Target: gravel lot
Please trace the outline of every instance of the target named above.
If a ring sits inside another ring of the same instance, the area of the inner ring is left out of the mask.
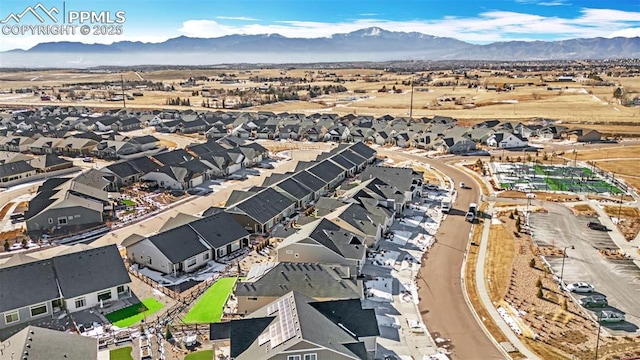
[[[606,295],[609,301],[610,310],[616,310],[626,314],[626,322],[606,325],[612,335],[630,335],[630,333],[639,333],[640,316],[640,270],[631,260],[613,260],[605,259],[598,250],[617,247],[606,232],[592,230],[586,227],[589,218],[579,217],[574,216],[569,209],[561,205],[549,204],[544,206],[549,210],[549,214],[537,213],[532,214],[530,218],[534,241],[540,246],[554,246],[560,249],[572,245],[576,248],[566,250],[567,257],[564,261],[564,270],[562,265],[563,257],[548,257],[547,260],[557,277],[562,273],[564,282],[568,284],[573,282],[584,281],[595,286],[596,292]],[[582,295],[575,294],[574,299],[579,299]],[[597,316],[592,311],[587,310],[593,317]]]

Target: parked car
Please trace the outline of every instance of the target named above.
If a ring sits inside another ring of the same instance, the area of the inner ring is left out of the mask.
[[[471,188],[464,183],[465,182],[460,182],[459,185],[460,188],[463,189],[469,189]]]
[[[90,157],[84,157],[82,161],[85,162],[90,163],[94,162],[94,159]]]
[[[212,189],[207,187],[208,188],[199,187],[195,187],[188,190],[187,191],[188,194],[193,195],[203,195],[201,196],[207,195],[213,192],[213,190]]]
[[[425,184],[427,185],[423,185],[423,189],[424,189],[432,191],[439,190],[439,187],[437,185],[431,184]]]
[[[587,224],[587,227],[593,230],[604,231],[609,231],[609,229],[604,225],[600,223],[592,221]]]
[[[625,320],[625,318],[624,314],[614,311],[610,311],[606,310],[599,313],[598,318],[601,323],[602,322],[608,323],[615,322],[621,322]]]
[[[590,284],[583,282],[577,282],[568,285],[567,288],[570,292],[583,293],[590,293],[594,291],[594,287]]]
[[[258,165],[260,168],[267,169],[274,169],[274,166],[270,163],[261,163]]]
[[[608,301],[606,297],[602,295],[591,295],[581,298],[579,301],[580,305],[581,305],[586,308],[603,307],[607,307],[608,305]]]

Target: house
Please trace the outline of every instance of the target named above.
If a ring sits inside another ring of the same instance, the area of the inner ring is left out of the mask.
[[[54,359],[77,360],[98,360],[98,342],[97,338],[90,337],[33,326],[28,326],[10,337],[3,342],[0,352],[0,356],[7,356],[6,360],[16,355],[15,359]],[[23,354],[28,354],[28,356],[20,357]]]
[[[131,138],[129,142],[137,147],[139,152],[142,152],[158,148],[159,139],[151,135],[145,135]]]
[[[357,177],[363,182],[374,179],[380,179],[383,183],[379,183],[374,182],[371,186],[372,190],[375,183],[380,190],[382,187],[397,189],[398,194],[402,196],[402,203],[398,204],[401,209],[415,198],[421,194],[423,179],[423,173],[409,168],[403,168],[379,166],[370,166],[361,174]],[[367,187],[367,184],[360,184],[361,187]],[[357,187],[355,187],[351,192],[357,191]]]
[[[297,203],[286,196],[271,188],[265,188],[235,203],[227,201],[228,206],[225,211],[230,214],[241,226],[251,232],[262,233],[266,233],[279,222],[293,214]]]
[[[592,142],[598,142],[602,140],[602,135],[599,131],[590,129],[584,129],[580,128],[578,129],[574,129],[567,131],[566,135],[569,140],[576,142],[583,142],[587,143]]]
[[[131,281],[116,245],[101,247],[92,247],[88,245],[75,245],[70,247],[60,247],[60,251],[55,256],[42,259],[30,255],[17,254],[0,265],[0,329],[25,323],[35,319],[53,316],[65,310],[71,313],[91,308],[107,302],[130,297],[129,285]]]
[[[476,143],[470,139],[464,136],[459,136],[455,137],[446,137],[435,141],[433,146],[435,150],[443,153],[458,154],[465,153],[476,149]]]
[[[100,170],[106,173],[112,175],[111,180],[110,178],[111,183],[109,187],[109,191],[117,191],[121,187],[130,185],[139,180],[139,177],[144,174],[137,169],[130,163],[127,161],[123,161],[114,163],[103,168]]]
[[[56,171],[71,168],[74,166],[72,161],[69,161],[61,158],[56,155],[50,154],[41,155],[29,161],[29,164],[36,169],[36,172],[41,173]]]
[[[528,141],[519,134],[513,133],[498,132],[493,134],[492,134],[487,138],[486,142],[488,146],[496,148],[508,149],[513,148],[522,148],[528,146]]]
[[[67,156],[84,156],[92,154],[96,147],[98,143],[97,141],[92,139],[86,138],[73,137],[69,137],[57,143],[55,147],[56,153]]]
[[[347,299],[363,299],[363,282],[350,273],[348,268],[337,265],[329,265],[313,263],[290,263],[283,262],[279,263],[256,264],[250,269],[246,278],[237,283],[234,293],[237,299],[237,314],[250,314],[262,307],[265,306],[291,291],[295,291],[318,301],[323,301]]]
[[[25,213],[26,224],[28,232],[43,232],[47,231],[67,233],[102,225],[112,215],[112,207],[106,191],[86,185],[69,178],[52,178],[47,180],[39,187],[35,196],[29,202],[28,209]]]
[[[44,137],[44,136],[37,139],[30,144],[29,145],[29,151],[34,154],[52,154],[56,152],[57,144],[64,140],[58,138]]]
[[[99,158],[110,159],[117,159],[121,156],[130,155],[139,152],[139,148],[136,144],[125,141],[106,140],[97,144],[95,148],[94,152]]]
[[[249,233],[234,221],[230,215],[224,212],[219,212],[213,215],[194,220],[148,237],[131,237],[124,240],[122,244],[126,250],[127,258],[132,262],[166,274],[175,274],[190,273],[205,265],[210,261],[219,259],[249,246]]]
[[[25,160],[22,160],[13,162],[10,163],[0,164],[0,182],[5,183],[11,181],[22,179],[32,176],[36,175],[37,170]]]
[[[128,117],[126,118],[120,119],[111,125],[111,129],[117,131],[126,132],[136,130],[141,128],[142,123],[138,118],[134,117]]]
[[[362,233],[340,220],[330,220],[322,218],[302,226],[298,231],[284,239],[277,247],[277,261],[282,262],[336,264],[348,267],[353,274],[360,274],[366,258],[366,247]]]
[[[222,341],[230,344],[230,357],[236,360],[274,359],[300,360],[335,359],[333,360],[372,359],[376,357],[376,337],[380,334],[374,309],[363,309],[360,299],[317,301],[293,290],[272,303],[257,310],[245,318],[226,322],[210,324],[209,338],[214,342]]]

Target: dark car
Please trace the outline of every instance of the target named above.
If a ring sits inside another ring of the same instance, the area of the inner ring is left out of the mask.
[[[604,225],[600,223],[596,222],[589,222],[587,225],[587,227],[593,230],[604,231],[609,231],[609,229]]]
[[[580,305],[584,306],[585,308],[606,307],[608,306],[608,301],[606,297],[602,295],[590,295],[592,296],[587,296],[580,299],[579,301]]]

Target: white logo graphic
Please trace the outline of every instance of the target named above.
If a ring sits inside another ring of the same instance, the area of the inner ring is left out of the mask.
[[[17,23],[28,13],[30,13],[43,24],[46,20],[39,14],[37,10],[40,10],[54,22],[57,24],[58,20],[52,13],[59,14],[59,10],[55,7],[48,9],[43,5],[39,2],[33,7],[29,6],[26,8],[19,14],[12,13],[7,16],[4,20],[0,20],[0,23],[5,24],[12,20]]]

